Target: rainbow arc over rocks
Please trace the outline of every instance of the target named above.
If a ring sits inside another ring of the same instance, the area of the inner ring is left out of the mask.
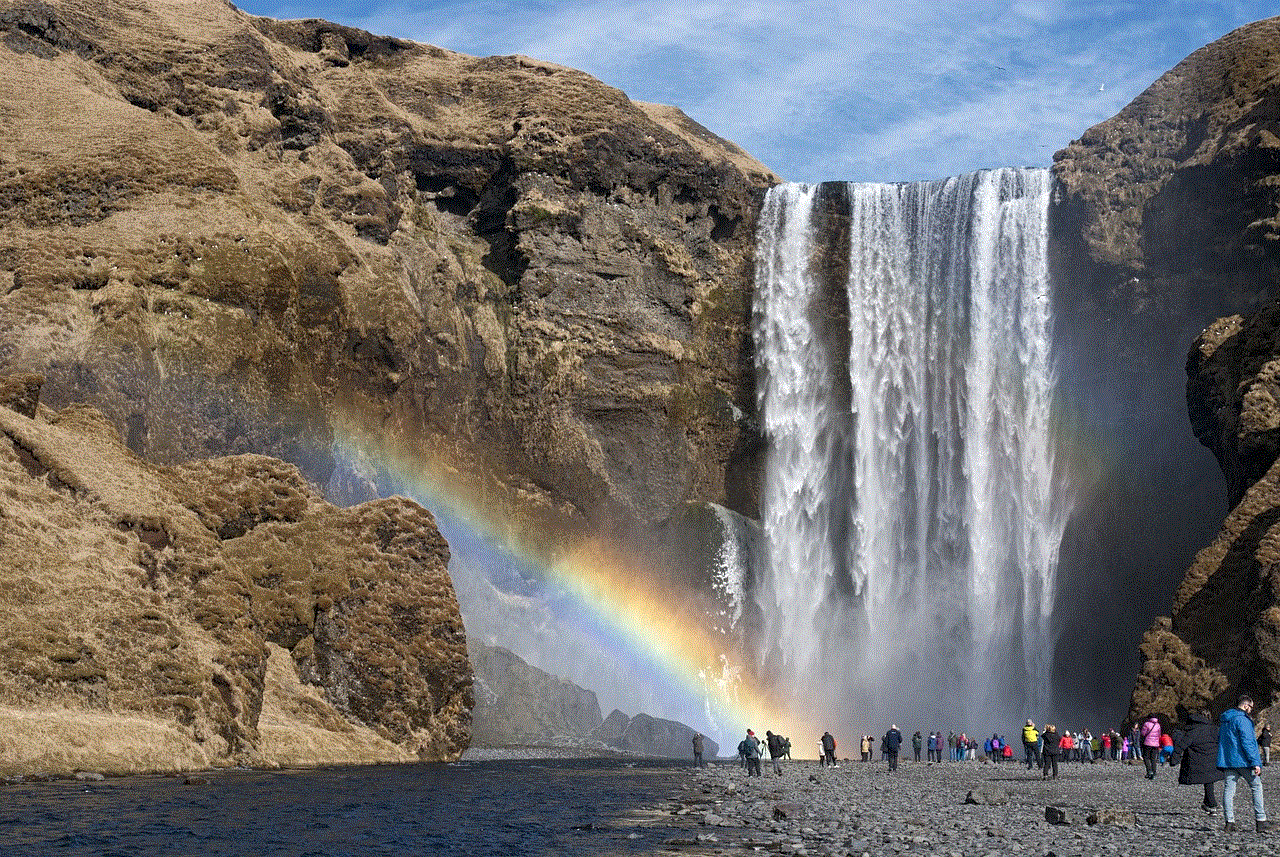
[[[648,559],[598,539],[571,539],[533,524],[514,525],[468,474],[444,462],[348,432],[335,446],[340,460],[379,473],[378,483],[388,483],[432,512],[451,546],[450,569],[469,636],[508,648],[536,666],[597,692],[606,715],[615,706],[631,716],[641,712],[680,721],[706,733],[729,755],[747,728],[815,739],[822,731],[787,707],[787,700],[760,686],[741,656],[681,592],[666,585]]]

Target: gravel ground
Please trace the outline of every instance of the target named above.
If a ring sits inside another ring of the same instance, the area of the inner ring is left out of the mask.
[[[1224,833],[1221,809],[1212,817],[1201,812],[1202,787],[1178,785],[1176,768],[1162,767],[1156,780],[1146,781],[1141,763],[1064,763],[1057,780],[1046,780],[1020,763],[950,762],[935,764],[902,761],[897,772],[889,772],[885,763],[843,762],[836,768],[822,768],[813,762],[784,762],[782,776],[775,775],[768,759],[762,761],[763,776],[748,778],[736,763],[720,762],[701,770],[689,767],[674,803],[665,809],[682,822],[682,834],[665,842],[667,852],[704,855],[761,852],[806,855],[1024,855],[1028,857],[1072,857],[1076,855],[1181,856],[1230,853],[1280,854],[1280,832],[1255,834],[1249,790],[1242,786],[1235,797],[1238,832]],[[1273,767],[1263,769],[1266,802],[1280,822],[1280,773]],[[1048,806],[1063,810],[1067,824],[1052,824],[1045,820]],[[1222,783],[1216,785],[1221,804]]]

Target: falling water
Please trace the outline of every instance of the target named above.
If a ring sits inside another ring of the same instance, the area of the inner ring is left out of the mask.
[[[762,614],[761,665],[806,706],[873,727],[908,718],[930,728],[1001,729],[1047,710],[1055,566],[1069,505],[1064,486],[1055,483],[1051,407],[1053,381],[1046,245],[1050,174],[1045,170],[1003,169],[925,183],[782,185],[769,191],[761,217],[755,315],[760,405],[769,450],[763,489],[764,568],[755,593]]]

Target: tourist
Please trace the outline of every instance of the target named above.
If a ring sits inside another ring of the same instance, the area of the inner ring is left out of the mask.
[[[744,742],[746,746],[746,756],[748,776],[761,776],[761,767],[760,763],[761,753],[761,743],[752,730],[748,729]]]
[[[1072,734],[1069,730],[1063,729],[1058,740],[1060,755],[1064,763],[1069,762],[1072,757],[1074,742]]]
[[[1224,774],[1225,781],[1223,799],[1225,830],[1232,831],[1236,829],[1234,814],[1234,796],[1239,779],[1245,779],[1251,788],[1256,831],[1260,833],[1268,832],[1270,826],[1266,816],[1261,775],[1261,759],[1250,714],[1255,706],[1251,695],[1241,694],[1235,707],[1227,709],[1219,719],[1219,739],[1216,765]]]
[[[1223,774],[1216,766],[1219,738],[1219,729],[1205,709],[1188,713],[1186,726],[1178,732],[1174,745],[1176,754],[1181,760],[1178,780],[1180,784],[1202,784],[1204,792],[1201,809],[1207,814],[1215,814],[1218,804],[1215,794],[1215,783],[1223,778]]]
[[[821,745],[827,765],[832,766],[836,765],[835,751],[837,746],[836,741],[829,731],[825,731],[821,738]]]
[[[1171,735],[1164,733],[1161,737],[1161,743],[1160,747],[1161,755],[1161,764],[1173,765],[1173,740]]]
[[[931,732],[928,737],[926,746],[928,762],[932,764],[935,760],[935,754],[938,753],[938,732]]]
[[[791,760],[791,743],[789,737],[785,737],[781,738],[784,758]]]
[[[1042,760],[1042,779],[1048,778],[1051,769],[1053,779],[1058,778],[1058,759],[1062,752],[1061,739],[1054,724],[1046,724],[1043,733],[1040,737],[1043,745],[1039,752]]]
[[[780,763],[784,753],[783,748],[782,738],[768,730],[766,732],[766,745],[768,749],[774,770],[777,776],[781,776],[782,772]]]
[[[898,760],[899,750],[902,740],[902,734],[894,723],[884,737],[885,754],[887,758],[889,771],[896,771],[898,767]]]
[[[1028,719],[1022,729],[1026,766],[1028,770],[1032,769],[1033,760],[1038,767],[1041,762],[1040,735],[1031,719]]]
[[[747,742],[745,736],[744,738],[737,747],[741,767],[744,769],[748,769],[747,756]]]
[[[860,749],[861,759],[864,763],[870,760],[871,750],[871,736],[863,735],[860,740]]]
[[[1162,729],[1158,716],[1153,713],[1143,723],[1140,728],[1141,750],[1146,772],[1146,779],[1155,779],[1156,771],[1160,749]]]
[[[912,740],[913,753],[915,762],[921,761],[921,753],[923,742],[923,738],[921,732],[918,730],[913,733]]]
[[[1269,766],[1271,743],[1271,730],[1268,722],[1263,721],[1261,732],[1258,738],[1258,742],[1263,766]]]
[[[1114,760],[1114,756],[1112,753],[1112,735],[1110,730],[1103,732],[1100,738],[1099,756],[1105,762],[1109,757]]]
[[[700,768],[705,767],[703,756],[704,750],[704,736],[700,733],[696,733],[692,740],[693,752],[696,766]]]

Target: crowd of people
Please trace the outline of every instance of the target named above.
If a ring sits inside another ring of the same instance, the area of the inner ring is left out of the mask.
[[[1042,779],[1057,779],[1060,763],[1142,762],[1146,779],[1156,779],[1160,765],[1178,766],[1180,783],[1203,786],[1202,812],[1217,814],[1216,782],[1224,781],[1222,807],[1225,830],[1236,830],[1234,797],[1240,782],[1250,788],[1256,831],[1263,834],[1271,828],[1265,812],[1261,777],[1262,767],[1270,764],[1271,728],[1264,721],[1259,732],[1251,717],[1255,703],[1248,694],[1240,694],[1236,705],[1226,710],[1216,722],[1206,709],[1189,712],[1182,723],[1172,730],[1155,713],[1122,732],[1111,728],[1096,735],[1089,730],[1072,731],[1049,722],[1038,727],[1033,719],[1027,719],[1020,734],[1026,770],[1039,770]],[[1014,747],[998,732],[982,739],[952,731],[944,738],[939,730],[924,735],[919,729],[911,735],[912,754],[918,763],[924,750],[929,763],[942,763],[944,752],[953,763],[981,759],[994,763],[1016,761]],[[762,755],[768,751],[776,775],[782,775],[781,760],[791,758],[791,740],[768,731],[762,742],[750,728],[738,746],[739,760],[749,776],[760,776]],[[880,757],[891,772],[897,770],[903,735],[895,723],[878,740]],[[818,740],[819,765],[838,767],[836,738],[827,730]],[[863,734],[856,741],[861,762],[870,762],[878,739]],[[701,734],[694,738],[695,759],[701,766]]]

